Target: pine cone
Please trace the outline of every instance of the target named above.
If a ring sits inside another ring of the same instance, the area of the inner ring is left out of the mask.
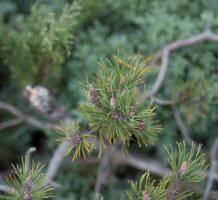
[[[148,192],[144,191],[143,194],[143,200],[152,200]]]
[[[96,90],[93,86],[92,84],[89,84],[88,88],[89,90],[89,95],[92,103],[96,105],[100,104],[99,103],[98,94]]]
[[[177,176],[172,182],[169,187],[167,191],[166,197],[167,195],[167,200],[174,200],[177,195],[181,190],[182,188],[182,183],[181,181]]]
[[[70,141],[72,145],[79,144],[82,140],[81,136],[78,134],[73,134],[70,139]]]
[[[139,122],[137,125],[137,129],[141,130],[139,131],[144,131],[145,127],[144,128],[144,123],[143,122]]]
[[[113,110],[115,110],[116,106],[116,99],[113,95],[110,100],[110,108]]]
[[[188,167],[188,161],[184,161],[181,166],[179,170],[180,177],[181,176],[183,176],[186,171]]]
[[[138,112],[138,108],[137,107],[133,107],[130,111],[129,113],[129,117],[132,118],[134,118],[137,112]]]

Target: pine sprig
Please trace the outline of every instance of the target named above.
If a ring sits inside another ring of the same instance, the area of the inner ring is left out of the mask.
[[[178,149],[178,151],[173,150],[172,146],[171,145],[169,149],[165,147],[166,150],[169,156],[169,163],[172,169],[183,181],[188,182],[199,182],[203,180],[204,178],[203,172],[205,171],[207,167],[205,154],[201,153],[201,144],[197,147],[193,146],[195,145],[193,144],[191,149],[189,150],[185,142],[180,142],[182,143],[177,143]]]
[[[155,114],[156,107],[147,102],[139,92],[138,86],[143,85],[143,81],[144,75],[149,69],[145,66],[146,64],[143,58],[139,56],[129,57],[118,54],[109,60],[102,60],[99,62],[100,68],[92,83],[88,83],[85,87],[84,93],[89,101],[81,104],[80,107],[85,116],[86,116],[92,130],[96,133],[101,145],[100,148],[104,147],[105,140],[111,144],[114,144],[120,140],[125,146],[128,146],[130,140],[135,138],[140,146],[154,144],[160,131],[160,125],[154,120],[156,113]]]
[[[199,145],[196,149],[193,145],[190,151],[186,146],[185,142],[180,142],[182,143],[177,143],[178,151],[173,150],[171,145],[170,149],[165,148],[168,153],[169,157],[169,163],[173,171],[173,175],[166,176],[158,183],[157,183],[149,177],[149,173],[145,173],[140,180],[135,182],[131,181],[130,184],[130,189],[126,193],[126,199],[131,200],[185,200],[188,196],[192,195],[192,191],[187,190],[184,186],[185,184],[194,183],[202,181],[204,177],[203,172],[207,168],[205,156],[201,151],[201,146]]]
[[[183,188],[185,184],[201,182],[205,177],[204,172],[205,172],[207,167],[206,162],[205,154],[201,152],[201,146],[200,144],[197,148],[193,144],[190,150],[187,147],[185,142],[184,141],[180,143],[177,143],[178,149],[178,151],[173,150],[173,149],[171,145],[169,149],[165,147],[166,150],[169,156],[169,163],[174,173],[171,177],[167,191],[167,199],[170,200],[181,200],[188,196],[189,196],[193,193],[191,191],[187,191]]]
[[[39,200],[51,198],[52,194],[53,187],[49,186],[43,186],[44,175],[42,172],[43,166],[39,163],[32,162],[31,166],[27,169],[27,164],[25,160],[23,158],[21,166],[16,165],[15,167],[13,164],[13,174],[7,177],[6,178],[6,182],[12,189],[4,196],[0,196],[0,199],[5,200]]]
[[[130,190],[127,190],[126,193],[127,198],[125,199],[132,200],[166,200],[166,186],[168,181],[166,180],[162,181],[158,184],[153,180],[151,180],[150,175],[148,172],[142,176],[138,182],[136,181],[137,182],[130,181]]]
[[[65,140],[69,141],[71,145],[70,146],[67,150],[66,153],[66,155],[70,154],[73,150],[73,157],[72,159],[74,160],[82,156],[84,158],[86,158],[93,149],[94,145],[92,141],[90,140],[94,138],[94,136],[90,134],[85,134],[81,132],[80,127],[78,122],[64,122],[66,123],[62,123],[61,126],[58,127],[58,131],[61,135],[61,137],[57,140],[61,141],[65,141]]]

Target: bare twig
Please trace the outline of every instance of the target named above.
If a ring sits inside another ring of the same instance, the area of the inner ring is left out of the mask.
[[[10,120],[0,123],[0,130],[1,130],[15,126],[19,125],[19,124],[23,123],[23,119],[19,118],[15,118],[15,119]]]
[[[178,108],[177,109],[176,105],[174,105],[172,106],[172,110],[175,120],[175,121],[179,128],[183,136],[183,137],[187,143],[191,146],[194,144],[196,147],[196,144],[192,139],[189,134],[187,127],[186,127],[184,122],[183,121]]]
[[[177,103],[172,100],[165,100],[158,98],[154,96],[150,98],[157,104],[163,106],[170,106],[175,104]]]
[[[217,138],[213,145],[211,149],[211,163],[210,170],[208,176],[207,184],[204,192],[203,200],[207,200],[210,195],[210,194],[212,187],[213,183],[214,183],[216,175],[215,177],[214,174],[216,174],[217,169],[218,167],[217,160],[216,155],[217,157],[218,143],[218,138]]]
[[[117,152],[113,154],[113,160],[114,164],[128,165],[129,166],[142,171],[149,171],[153,174],[160,176],[165,176],[171,174],[172,172],[171,170],[161,165],[162,164],[157,161],[152,159],[143,159],[138,157],[134,155],[125,155],[122,153],[117,151]]]
[[[166,46],[161,50],[156,53],[152,62],[153,63],[160,59],[161,59],[161,65],[160,70],[156,79],[151,89],[148,93],[147,96],[150,97],[154,96],[159,90],[165,78],[168,66],[168,63],[170,52],[177,49],[195,44],[196,44],[203,41],[213,41],[217,42],[218,40],[218,35],[213,33],[208,29],[207,29],[201,33],[198,34],[186,39],[180,40],[178,40],[169,44]]]
[[[34,147],[30,147],[27,151],[25,155],[25,166],[26,170],[29,170],[31,165],[31,154],[35,152],[36,150],[36,148]]]
[[[160,88],[162,84],[162,82],[163,82],[167,71],[168,65],[169,50],[166,48],[165,47],[162,51],[161,61],[161,65],[160,70],[156,79],[150,91],[149,90],[147,96],[150,97],[155,95]]]
[[[110,162],[111,154],[112,153],[111,149],[105,149],[102,157],[100,163],[98,170],[97,177],[95,185],[95,200],[99,200],[100,198],[100,192],[102,184],[107,180],[110,169],[109,162]]]
[[[21,111],[15,107],[8,103],[2,102],[0,102],[0,109],[8,112],[17,117],[19,120],[19,123],[24,122],[25,122],[31,125],[36,127],[41,128],[56,129],[57,125],[49,122],[41,121],[32,117],[26,115]],[[15,121],[13,122],[14,124],[15,122]],[[17,124],[18,122],[18,121],[16,122]],[[3,125],[5,126],[4,123]],[[12,123],[11,121],[10,123]]]
[[[64,140],[66,141],[62,142],[54,152],[52,157],[49,163],[49,165],[47,171],[45,175],[44,181],[44,185],[47,185],[51,183],[56,175],[60,167],[65,155],[66,151],[71,144],[69,140]]]

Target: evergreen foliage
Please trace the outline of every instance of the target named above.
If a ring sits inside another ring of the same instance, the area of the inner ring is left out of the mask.
[[[130,181],[130,188],[127,192],[126,190],[127,199],[130,200],[149,200],[149,198],[155,200],[166,200],[166,187],[167,181],[160,182],[158,185],[154,185],[156,184],[154,180],[151,180],[150,175],[148,172],[142,176],[138,182],[136,182]]]
[[[11,22],[11,24],[6,26],[1,22],[0,43],[2,46],[2,54],[4,59],[4,63],[8,66],[11,74],[12,81],[18,80],[21,88],[28,84],[45,84],[49,86],[60,84],[61,72],[63,64],[69,56],[73,41],[75,32],[75,28],[77,24],[77,20],[80,10],[79,1],[75,1],[70,5],[65,5],[61,13],[55,13],[55,11],[49,11],[47,4],[37,3],[32,7],[29,15],[25,16],[23,15],[17,16],[15,20]],[[25,77],[23,76],[23,72],[25,72]]]
[[[88,154],[92,151],[93,147],[93,143],[91,143],[90,138],[95,136],[91,136],[90,134],[81,133],[80,127],[78,122],[67,122],[63,124],[58,128],[60,134],[64,136],[60,138],[59,137],[59,141],[63,141],[62,142],[66,140],[71,144],[70,148],[67,150],[66,155],[70,154],[73,149],[74,151],[73,155],[74,154],[72,159],[74,160],[82,156],[84,158],[86,158]]]
[[[28,166],[28,165],[27,161],[23,159],[22,162],[22,166],[14,166],[13,164],[13,174],[9,176],[6,178],[6,182],[11,188],[9,192],[4,196],[0,196],[0,199],[5,200],[37,200],[48,199],[52,196],[52,192],[53,188],[50,186],[43,186],[44,175],[42,171],[43,166],[39,163],[32,162],[31,166]]]
[[[203,30],[208,24],[215,33],[218,29],[218,8],[216,0],[183,1],[177,0],[153,1],[145,0],[87,0],[82,2],[81,6],[86,8],[82,12],[83,21],[77,16],[75,20],[71,20],[68,24],[78,22],[79,28],[75,25],[72,31],[67,35],[74,36],[73,44],[74,48],[70,45],[69,50],[73,55],[68,56],[66,46],[61,47],[62,40],[54,41],[52,36],[52,45],[57,46],[55,50],[58,60],[56,64],[45,64],[45,75],[41,76],[41,72],[36,65],[44,59],[48,59],[45,53],[41,53],[41,46],[33,45],[33,41],[41,41],[43,37],[39,33],[41,29],[38,25],[37,16],[27,24],[28,19],[34,14],[28,9],[35,0],[1,0],[0,5],[0,13],[2,20],[0,27],[0,99],[9,101],[26,111],[27,107],[18,93],[17,87],[22,88],[26,83],[45,84],[53,91],[58,93],[59,102],[68,107],[71,114],[79,114],[74,111],[75,107],[82,96],[80,91],[81,85],[77,83],[86,76],[93,77],[93,71],[97,70],[96,59],[112,55],[117,49],[121,49],[131,54],[139,53],[145,55],[152,54],[172,41],[190,36]],[[199,44],[176,51],[170,57],[169,69],[166,80],[158,96],[167,99],[179,100],[178,106],[186,123],[188,123],[191,135],[193,139],[204,144],[205,148],[209,147],[217,135],[217,92],[218,86],[217,81],[217,45],[211,42]],[[7,168],[9,161],[15,159],[22,150],[31,144],[34,133],[37,129],[24,125],[2,131],[0,135],[0,157],[1,167]],[[152,152],[152,156],[161,161],[166,162],[166,155],[160,147],[163,143],[167,145],[181,139],[181,135],[172,118],[171,109],[158,107],[158,119],[164,127],[161,135],[155,146],[147,150],[142,149],[143,153]],[[79,199],[75,194],[78,190],[78,185],[83,184],[83,188],[88,188],[85,193],[90,194],[92,181],[82,179],[84,173],[81,173],[81,178],[78,174],[76,183],[72,182],[70,176],[65,176],[64,181],[67,185],[63,194],[57,193],[57,199]],[[59,21],[62,11],[62,5],[67,1],[53,0],[46,0],[37,5],[39,15],[49,16],[53,14],[54,25]],[[49,151],[54,145],[54,134],[44,131],[48,140],[43,140],[45,151]],[[33,57],[37,56],[36,51],[42,54],[37,61],[31,61],[29,53],[23,46],[23,38]],[[29,28],[38,26],[38,30],[31,36],[26,37],[23,29],[27,32],[34,32]],[[160,68],[155,67],[147,79],[152,82],[152,78]],[[17,52],[17,56],[8,52],[7,48]],[[8,119],[8,115],[1,114],[2,121]],[[112,193],[107,199],[118,199]],[[12,43],[15,38],[16,47],[12,47]],[[45,16],[40,24],[48,20]],[[203,96],[202,100],[196,103],[201,95]],[[47,77],[47,69],[52,69]],[[53,51],[46,50],[53,56]],[[89,194],[86,199],[92,199]],[[4,62],[7,56],[9,61]],[[76,115],[81,120],[85,119]],[[13,31],[13,38],[10,36]],[[39,68],[44,69],[40,64]],[[75,37],[75,32],[79,33]]]
[[[81,153],[84,157],[93,149],[93,145],[89,141],[92,136],[97,139],[99,146],[99,154],[101,155],[103,148],[121,142],[125,150],[131,140],[135,139],[139,146],[149,145],[154,144],[161,129],[157,121],[155,121],[155,115],[156,106],[154,106],[141,94],[139,86],[143,86],[143,75],[151,69],[149,67],[145,67],[147,60],[139,56],[133,56],[131,57],[123,56],[119,54],[110,59],[99,61],[100,68],[93,79],[92,83],[87,82],[85,86],[84,93],[88,101],[84,102],[80,104],[80,109],[87,119],[90,126],[91,132],[88,134],[82,134],[78,122],[66,123],[59,128],[60,133],[65,136],[61,140],[69,140],[72,144],[69,149],[68,154],[73,149],[75,149],[73,159],[78,158]]]
[[[130,181],[130,189],[126,191],[126,196],[128,200],[183,200],[192,194],[192,191],[185,187],[187,184],[201,182],[205,177],[203,173],[207,167],[205,155],[201,152],[201,148],[200,144],[197,148],[193,145],[190,151],[186,146],[185,142],[180,142],[182,143],[177,143],[178,150],[176,151],[170,147],[170,149],[166,149],[168,153],[169,157],[169,163],[171,168],[173,172],[173,175],[164,177],[158,184],[154,180],[152,181],[148,173],[146,173],[142,176],[140,180],[136,182]]]
[[[102,60],[99,64],[100,68],[95,77],[92,83],[87,83],[84,92],[88,100],[88,102],[81,103],[80,108],[82,112],[87,118],[92,132],[97,138],[99,142],[99,152],[101,153],[103,148],[109,144],[112,145],[118,142],[122,143],[124,147],[128,146],[130,142],[134,137],[139,146],[154,144],[157,138],[157,135],[160,131],[160,126],[154,119],[156,106],[151,105],[141,94],[140,96],[139,86],[143,86],[143,80],[144,74],[150,69],[144,65],[146,65],[146,60],[139,56],[127,57],[123,57],[119,54],[111,59],[106,61]]]

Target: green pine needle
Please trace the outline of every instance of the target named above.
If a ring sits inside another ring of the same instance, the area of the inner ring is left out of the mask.
[[[42,172],[43,166],[39,163],[32,162],[30,168],[27,168],[27,164],[23,158],[21,166],[16,165],[15,167],[13,164],[13,174],[7,177],[6,178],[6,182],[10,188],[13,188],[4,196],[0,196],[0,199],[5,200],[24,200],[25,195],[29,194],[31,198],[31,200],[39,200],[51,198],[52,194],[53,187],[49,186],[43,186],[44,175]]]
[[[139,90],[138,86],[143,86],[143,81],[144,75],[149,69],[146,65],[144,58],[139,56],[129,57],[118,54],[109,60],[102,60],[99,62],[100,68],[96,75],[93,79],[93,83],[88,83],[85,87],[84,93],[88,100],[88,102],[81,103],[80,107],[87,119],[93,132],[95,132],[100,142],[100,150],[104,146],[104,142],[114,144],[120,140],[127,147],[130,141],[135,138],[139,145],[140,146],[154,144],[161,129],[159,125],[155,120],[156,110],[156,106],[151,106],[149,102],[147,102]]]
[[[186,145],[184,141],[180,143],[177,143],[178,149],[178,151],[175,151],[172,147],[171,145],[169,149],[165,148],[169,156],[169,163],[172,169],[177,175],[181,177],[181,179],[185,182],[199,182],[203,180],[205,176],[204,173],[207,167],[205,154],[201,152],[201,144],[197,147],[194,146],[194,143],[189,151],[189,149]]]
[[[156,183],[153,179],[153,182],[150,177],[150,174],[147,172],[142,176],[140,180],[135,182],[131,181],[130,182],[130,189],[126,191],[126,195],[128,200],[166,200],[166,188],[168,181],[167,179],[166,179],[158,184],[156,184]]]
[[[71,145],[70,146],[67,150],[66,153],[66,155],[70,154],[73,150],[73,155],[72,159],[74,160],[82,156],[84,159],[90,154],[93,149],[94,145],[91,140],[92,138],[93,140],[94,136],[90,134],[85,134],[81,133],[80,127],[78,122],[73,122],[70,121],[63,123],[59,126],[58,131],[61,135],[61,137],[57,140],[61,141],[65,141],[65,140],[69,141]]]

